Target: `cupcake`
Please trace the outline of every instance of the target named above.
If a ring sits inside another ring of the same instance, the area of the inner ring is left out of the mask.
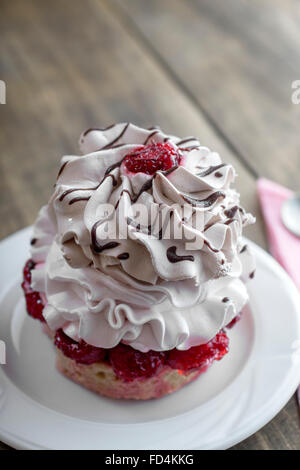
[[[129,123],[119,123],[104,129],[89,129],[80,136],[81,156],[63,156],[54,191],[47,205],[40,210],[31,241],[31,259],[25,264],[23,286],[28,314],[44,323],[42,327],[54,343],[57,353],[56,367],[65,376],[92,391],[112,398],[143,399],[157,398],[173,392],[194,380],[229,351],[229,339],[225,331],[237,321],[248,299],[245,283],[254,276],[255,266],[251,250],[242,240],[243,227],[254,222],[254,218],[240,206],[239,195],[232,187],[236,174],[233,166],[222,162],[219,155],[202,146],[196,137],[180,138],[164,134],[158,127],[144,129]]]

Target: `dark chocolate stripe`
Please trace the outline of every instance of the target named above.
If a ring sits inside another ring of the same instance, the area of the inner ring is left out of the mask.
[[[111,150],[119,148],[130,145],[132,144],[125,143],[121,143],[123,144],[119,144],[111,146],[110,149]],[[104,149],[100,149],[98,150],[102,150]]]
[[[138,194],[134,196],[131,195],[129,191],[125,189],[121,191],[119,198],[115,206],[115,210],[117,208],[120,202],[120,199],[124,193],[128,194],[130,198],[131,202],[136,203],[142,193],[148,190],[152,187],[153,179],[151,179],[144,183],[140,190]]]
[[[91,191],[95,190],[99,187],[99,183],[97,186],[90,188],[72,188],[67,190],[63,192],[59,198],[59,201],[62,202],[67,195],[73,193],[71,192],[80,191]]]
[[[182,151],[188,151],[188,152],[193,150],[196,149],[197,149],[201,146],[199,145],[193,145],[195,146],[183,147],[178,148]]]
[[[116,186],[117,185],[117,181],[114,175],[113,175],[109,173],[107,175],[106,173],[102,180],[100,184],[100,185],[104,182],[106,178],[111,177],[113,181],[113,186]]]
[[[69,194],[76,191],[93,191],[99,188],[99,187],[104,181],[107,177],[111,177],[113,181],[113,186],[117,186],[117,182],[113,174],[105,174],[104,178],[102,180],[97,186],[89,188],[72,188],[63,192],[60,197],[59,200],[60,202]],[[75,202],[79,200],[86,200],[90,198],[90,195],[89,197],[83,198],[75,198],[70,201],[69,204],[73,204]]]
[[[119,197],[119,198],[116,204],[115,205],[115,209],[117,209],[121,200],[122,196],[126,193],[130,197],[131,203],[133,200],[133,198],[129,191],[125,189],[123,189],[120,194]]]
[[[62,173],[64,169],[68,162],[67,160],[61,167],[58,173],[57,178],[57,180]]]
[[[225,210],[224,211],[225,216],[231,219],[234,217],[239,208],[237,205],[233,206],[232,208]]]
[[[237,219],[231,218],[233,219],[229,219],[224,222],[225,225],[229,225],[234,222],[239,220]]]
[[[121,133],[111,142],[103,147],[102,148],[101,150],[104,150],[109,148],[115,144],[125,133],[129,125],[129,123],[127,123]]]
[[[216,191],[216,192],[212,194],[208,197],[206,199],[200,200],[190,197],[191,196],[181,195],[181,196],[184,200],[194,206],[201,206],[205,208],[207,208],[214,204],[219,198],[225,198],[225,193],[221,191]]]
[[[95,223],[92,228],[91,233],[92,242],[91,247],[94,252],[98,254],[105,250],[110,249],[112,249],[120,245],[120,243],[116,242],[109,242],[103,245],[100,245],[97,240],[96,235],[96,231],[98,226],[101,221],[99,221]]]
[[[177,142],[176,145],[177,146],[184,144],[191,141],[197,141],[199,140],[195,137],[192,136],[187,138],[180,140],[182,141]]]
[[[171,246],[173,247],[168,248],[166,254],[169,261],[169,262],[174,263],[180,262],[183,261],[194,261],[194,257],[190,255],[186,255],[182,256],[176,254],[176,246]]]
[[[73,199],[69,201],[69,205],[71,205],[77,202],[83,201],[87,201],[89,200],[91,196],[86,196],[88,197],[79,197],[73,198]]]
[[[112,124],[105,128],[90,128],[85,131],[82,135],[83,137],[87,135],[89,133],[93,131],[105,131],[110,129],[116,126],[116,124]]]
[[[219,165],[213,166],[211,166],[202,172],[198,173],[197,176],[202,177],[208,176],[209,175],[221,168],[224,168],[222,167],[227,166],[227,164],[223,164],[225,163]]]
[[[217,253],[221,250],[218,250],[212,247],[209,242],[205,240],[204,243],[207,247],[208,246],[209,249],[215,253]]]
[[[109,166],[105,172],[105,175],[107,175],[116,168],[121,166],[123,159],[118,162],[114,164],[113,163],[110,167]]]
[[[143,192],[147,191],[151,188],[153,183],[153,179],[155,178],[158,173],[156,173],[153,177],[144,183],[140,190],[138,194],[133,197],[128,190],[124,189],[121,192],[118,200],[114,208],[117,209],[122,196],[125,192],[130,198],[131,202],[136,203],[139,198]],[[101,219],[93,225],[91,233],[92,241],[91,245],[94,251],[99,252],[97,247],[101,247],[100,246],[97,241],[96,234],[97,226],[101,223]],[[112,165],[106,170],[104,179],[102,181],[108,176],[114,176],[109,174],[112,170],[118,167],[122,164],[123,158],[122,160]],[[165,171],[161,171],[165,176],[169,174],[173,171],[179,167],[175,166]],[[162,236],[160,232],[160,237]]]
[[[178,169],[178,167],[180,166],[176,165],[167,170],[162,170],[158,172],[162,173],[164,176],[168,176],[171,173],[177,169]],[[154,178],[156,175],[155,173]]]
[[[148,136],[144,142],[143,146],[144,145],[146,145],[151,138],[155,135],[161,131],[158,130],[153,131],[151,134],[148,135]]]
[[[129,253],[125,252],[120,254],[116,257],[120,260],[125,260],[129,258]]]

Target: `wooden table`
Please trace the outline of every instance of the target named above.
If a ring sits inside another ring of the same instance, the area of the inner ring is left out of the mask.
[[[0,139],[1,157],[0,168],[1,219],[0,234],[2,238],[34,221],[39,207],[48,200],[58,167],[60,155],[78,152],[77,141],[81,131],[92,126],[105,126],[112,122],[130,121],[143,125],[159,124],[165,131],[182,136],[197,135],[203,144],[220,152],[225,161],[234,163],[239,175],[238,184],[243,204],[258,216],[256,226],[248,230],[248,236],[266,249],[267,245],[255,187],[256,178],[263,175],[294,189],[299,189],[299,137],[300,107],[291,103],[291,83],[300,77],[299,31],[300,5],[296,0],[113,0],[26,0],[2,0],[0,19],[1,40],[0,45],[1,68],[0,77],[7,84],[7,104],[0,106]],[[300,433],[296,402],[294,397],[271,423],[233,449],[300,449]]]

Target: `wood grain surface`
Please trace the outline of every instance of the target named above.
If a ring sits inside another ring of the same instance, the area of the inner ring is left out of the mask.
[[[113,122],[128,121],[147,126],[158,124],[167,132],[181,136],[197,135],[203,144],[218,151],[225,161],[234,163],[239,175],[237,183],[243,205],[257,215],[257,223],[246,235],[267,249],[264,227],[256,194],[255,182],[258,176],[263,175],[295,189],[299,183],[300,162],[299,153],[299,133],[300,107],[291,104],[291,82],[297,79],[300,63],[298,26],[300,11],[296,1],[270,0],[162,0],[53,0],[49,3],[45,0],[1,0],[0,29],[0,77],[7,85],[7,105],[0,105],[0,196],[1,238],[33,222],[39,209],[49,198],[62,155],[78,153],[77,141],[82,130],[95,126],[104,126]],[[300,429],[296,403],[293,397],[280,414],[259,432],[238,445],[233,449],[300,449]],[[8,449],[3,443],[0,449]]]

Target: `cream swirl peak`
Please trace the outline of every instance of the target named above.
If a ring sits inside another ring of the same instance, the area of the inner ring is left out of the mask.
[[[80,136],[80,145],[83,156],[63,156],[54,192],[47,206],[42,208],[34,228],[32,256],[37,265],[32,274],[34,288],[43,293],[47,299],[44,315],[51,329],[63,328],[66,334],[76,339],[80,338],[95,346],[110,348],[122,341],[141,351],[154,350],[185,349],[208,341],[240,312],[248,298],[244,283],[254,273],[254,262],[250,249],[242,242],[242,228],[255,220],[240,205],[238,193],[231,187],[236,175],[233,165],[223,163],[219,155],[202,146],[195,137],[180,138],[164,134],[159,128],[144,129],[128,123],[120,123],[104,129],[89,129]],[[137,204],[143,205],[153,216],[148,224],[141,225],[132,219],[132,208]],[[113,230],[107,210],[108,205],[115,209],[117,230]],[[188,217],[183,217],[178,208],[184,205],[190,208]],[[199,215],[203,223],[201,230],[196,222]],[[191,239],[197,242],[194,248],[187,244]],[[181,237],[174,236],[176,226],[180,231]],[[160,217],[163,211],[165,219]]]

